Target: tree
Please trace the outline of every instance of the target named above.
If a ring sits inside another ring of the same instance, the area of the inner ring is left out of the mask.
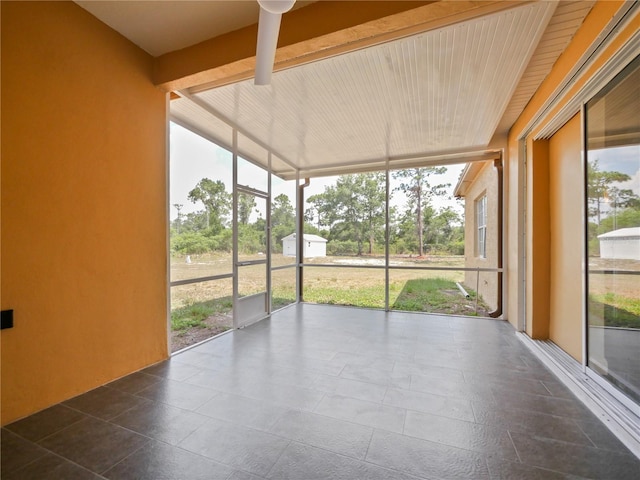
[[[621,190],[611,184],[630,180],[630,176],[624,173],[615,171],[600,171],[598,164],[598,159],[587,162],[587,194],[588,202],[594,206],[590,208],[588,213],[590,217],[596,217],[596,222],[599,226],[601,222],[601,205],[604,200],[609,198],[613,200],[612,206],[617,209],[619,207],[625,207],[627,203],[638,197],[630,190]]]
[[[291,203],[289,197],[285,194],[281,194],[274,198],[272,205],[271,221],[272,229],[272,237],[273,241],[272,248],[272,252],[282,252],[282,238],[296,231],[296,220],[294,208]]]
[[[224,183],[220,180],[214,181],[204,177],[189,193],[188,197],[191,202],[196,203],[199,201],[204,204],[206,211],[206,217],[207,227],[214,234],[219,233],[224,227],[230,213],[232,199],[230,194],[226,192]]]
[[[256,201],[254,196],[249,194],[243,193],[238,193],[238,220],[239,224],[244,225],[248,225],[250,217],[253,210],[256,206]]]
[[[374,245],[377,235],[384,232],[385,218],[386,192],[386,174],[381,172],[361,174],[359,177],[360,183],[360,190],[359,195],[362,203],[365,225],[365,229],[368,237],[369,249],[369,254],[374,254]]]
[[[437,184],[432,184],[430,180],[431,176],[444,174],[448,169],[445,167],[422,167],[396,171],[393,175],[394,179],[401,181],[400,186],[396,189],[401,191],[407,196],[409,207],[413,210],[416,220],[417,245],[419,257],[424,255],[424,243],[423,239],[424,233],[424,208],[429,205],[430,201],[433,196],[445,194],[446,188],[451,185],[447,183]]]
[[[289,197],[285,194],[280,194],[274,198],[272,206],[271,221],[272,227],[283,225],[292,225],[295,229],[295,215],[294,208],[291,203]]]
[[[182,221],[181,214],[181,209],[183,208],[183,204],[179,204],[177,203],[172,205],[174,206],[172,207],[176,208],[177,212],[177,217],[175,221],[176,229],[177,229],[177,233],[180,233],[181,227],[181,219]]]
[[[386,190],[384,173],[364,173],[366,174],[346,175],[338,177],[335,185],[326,187],[323,193],[309,197],[308,202],[311,206],[307,211],[306,220],[310,222],[317,218],[317,224],[319,228],[328,227],[330,240],[351,241],[357,243],[357,254],[361,255],[363,251],[363,245],[367,241],[369,253],[373,253],[376,239],[384,230],[384,215]]]

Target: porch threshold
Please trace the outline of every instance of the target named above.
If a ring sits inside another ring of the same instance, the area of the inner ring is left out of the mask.
[[[603,423],[636,457],[640,458],[640,417],[621,402],[584,372],[581,364],[550,340],[535,340],[521,332],[516,332],[517,337],[546,367],[550,369],[567,388],[595,415],[600,419]]]

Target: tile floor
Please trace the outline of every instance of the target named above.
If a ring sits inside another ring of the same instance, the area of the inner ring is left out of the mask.
[[[596,478],[617,480],[640,478],[640,463],[517,339],[509,323],[493,320],[392,313],[340,307],[301,305],[276,313],[272,318],[200,345],[160,363],[2,428],[2,479],[54,479],[208,479],[248,480],[253,479],[472,479],[493,478],[516,479]]]

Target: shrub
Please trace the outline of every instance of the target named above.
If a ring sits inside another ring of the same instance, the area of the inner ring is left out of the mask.
[[[460,240],[462,241],[453,241],[446,244],[445,249],[447,252],[453,255],[464,255],[465,251],[465,244],[464,240]]]
[[[358,255],[358,243],[354,241],[344,241],[332,240],[327,243],[327,255]]]

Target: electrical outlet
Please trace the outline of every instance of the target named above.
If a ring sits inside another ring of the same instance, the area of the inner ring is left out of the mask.
[[[12,309],[10,310],[2,310],[0,313],[0,329],[4,329],[13,328],[13,311]]]

